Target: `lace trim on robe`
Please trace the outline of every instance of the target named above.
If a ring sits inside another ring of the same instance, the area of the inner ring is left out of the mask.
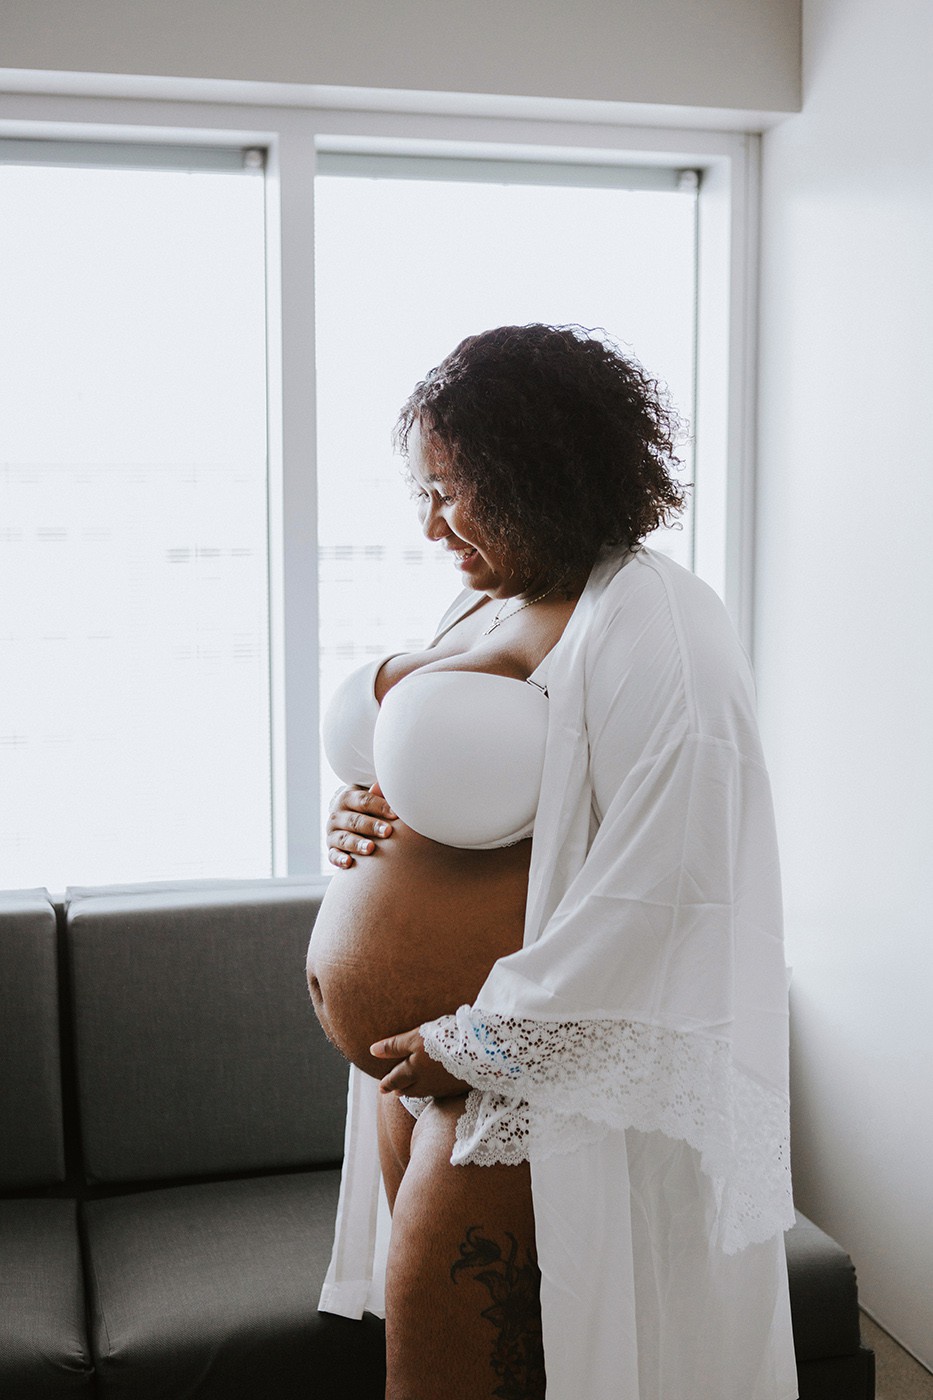
[[[728,1255],[790,1227],[794,1221],[790,1179],[787,1098],[734,1067],[727,1041],[627,1020],[535,1021],[461,1007],[455,1016],[446,1016],[420,1027],[428,1054],[473,1087],[459,1121],[452,1163],[514,1164],[527,1160],[532,1149],[538,1157],[571,1151],[614,1130],[659,1131],[694,1148],[700,1154],[702,1170],[712,1181],[719,1210],[719,1244]]]

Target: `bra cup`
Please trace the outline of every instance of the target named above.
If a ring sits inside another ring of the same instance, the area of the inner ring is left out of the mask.
[[[350,673],[337,688],[324,714],[321,727],[322,744],[328,763],[341,782],[368,787],[376,780],[373,753],[373,735],[380,708],[374,690],[376,676],[380,668],[392,653],[369,662]]]
[[[461,848],[487,849],[509,844],[531,834],[538,800],[548,725],[548,701],[538,688],[516,680],[484,673],[458,672],[416,672],[395,685],[384,697],[374,731],[374,760],[382,791],[403,822],[421,835],[443,844]]]

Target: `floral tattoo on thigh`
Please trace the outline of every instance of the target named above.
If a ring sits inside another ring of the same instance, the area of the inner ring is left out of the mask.
[[[519,1262],[519,1247],[514,1235],[507,1233],[508,1251],[505,1255],[497,1244],[481,1234],[482,1226],[469,1227],[459,1249],[459,1259],[451,1266],[450,1277],[456,1284],[464,1272],[485,1288],[493,1302],[480,1313],[497,1329],[490,1360],[498,1385],[492,1393],[499,1400],[537,1400],[546,1393],[540,1305],[540,1271],[532,1252],[526,1248],[524,1262]]]

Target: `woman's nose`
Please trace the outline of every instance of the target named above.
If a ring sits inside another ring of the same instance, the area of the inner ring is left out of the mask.
[[[449,532],[448,527],[437,505],[432,502],[426,508],[422,523],[423,532],[430,541],[439,541]]]

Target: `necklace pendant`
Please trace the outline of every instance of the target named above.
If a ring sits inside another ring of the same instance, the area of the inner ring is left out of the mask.
[[[534,598],[527,600],[511,613],[503,618],[502,614],[509,600],[508,597],[504,600],[490,625],[481,635],[488,636],[503,622],[512,618],[525,609],[541,601],[552,593],[558,584],[554,584],[541,594]]]

